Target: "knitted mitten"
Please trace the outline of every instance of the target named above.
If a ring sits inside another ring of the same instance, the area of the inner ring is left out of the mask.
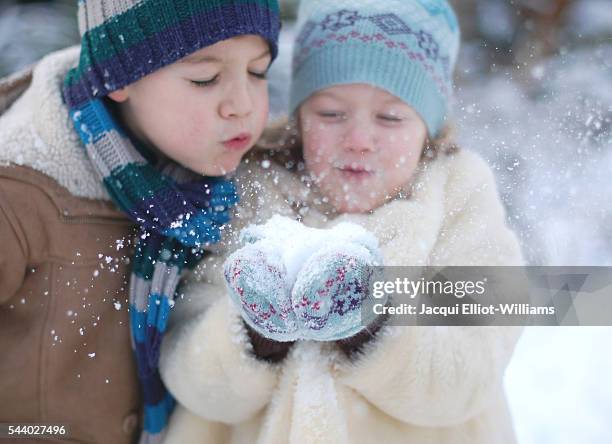
[[[294,310],[300,330],[299,338],[323,341],[332,341],[353,336],[371,323],[376,316],[365,312],[363,318],[361,308],[364,301],[371,296],[369,292],[371,283],[378,275],[376,266],[381,265],[379,253],[356,243],[332,244],[319,250],[306,261],[297,276],[291,295]]]
[[[289,290],[287,283],[285,266],[273,249],[266,248],[262,242],[250,243],[235,252],[226,260],[224,267],[224,274],[229,290],[230,296],[236,305],[240,308],[242,316],[249,326],[264,337],[281,342],[295,341],[297,328],[295,316],[292,310]]]

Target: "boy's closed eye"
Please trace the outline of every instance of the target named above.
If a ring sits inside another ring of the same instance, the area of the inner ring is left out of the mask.
[[[208,87],[213,86],[223,80],[229,74],[234,75],[228,71],[235,69],[244,69],[240,67],[234,68],[227,68],[234,65],[228,62],[223,55],[216,56],[212,55],[203,55],[203,56],[187,58],[183,60],[181,64],[184,69],[192,70],[197,69],[200,73],[193,72],[189,73],[185,76],[186,80],[196,87]],[[266,80],[271,63],[271,55],[269,50],[266,51],[249,61],[245,67],[247,75],[255,80]],[[202,73],[202,68],[209,73],[208,75]]]
[[[190,82],[194,85],[198,87],[204,87],[214,85],[217,81],[220,75],[216,75],[212,78],[207,80],[190,80]]]
[[[249,74],[257,79],[266,80],[268,75],[268,70],[264,70],[266,71],[257,72],[259,71],[249,71]]]
[[[220,74],[218,74],[213,77],[209,79],[204,79],[200,80],[192,79],[189,80],[192,84],[198,87],[204,87],[211,86],[217,83],[220,77]],[[257,80],[267,80],[268,71],[267,69],[262,72],[253,70],[248,72],[248,74]]]

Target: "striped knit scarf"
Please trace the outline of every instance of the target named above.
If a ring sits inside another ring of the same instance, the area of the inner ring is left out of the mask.
[[[220,227],[229,221],[229,210],[238,200],[233,183],[225,179],[200,177],[174,163],[160,172],[147,162],[112,118],[101,99],[92,99],[75,107],[70,107],[70,116],[92,163],[113,200],[139,227],[139,236],[136,247],[130,284],[130,319],[132,340],[144,402],[144,427],[140,443],[160,443],[175,402],[161,381],[158,366],[160,344],[165,331],[170,310],[182,269],[194,266],[202,256],[204,247],[220,240]]]
[[[201,178],[174,164],[160,171],[147,162],[111,117],[103,102],[105,96],[200,49],[239,35],[258,35],[269,44],[273,60],[277,56],[280,25],[280,8],[277,0],[78,0],[78,18],[81,37],[81,51],[78,66],[68,72],[64,82],[63,94],[75,127],[85,146],[88,156],[115,203],[141,228],[136,248],[130,286],[130,309],[132,338],[144,400],[144,429],[140,442],[149,443],[161,441],[174,402],[161,381],[158,369],[159,348],[176,288],[183,268],[193,266],[202,255],[204,246],[219,241],[221,226],[229,220],[229,208],[238,201],[233,183],[223,179]]]

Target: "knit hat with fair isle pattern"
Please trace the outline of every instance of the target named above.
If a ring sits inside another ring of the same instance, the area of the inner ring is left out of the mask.
[[[381,88],[396,96],[416,110],[423,119],[431,137],[436,137],[445,123],[452,97],[452,76],[459,49],[460,31],[455,13],[447,0],[302,0],[298,16],[297,32],[298,36],[294,47],[292,81],[290,100],[290,113],[295,112],[302,102],[318,91],[335,85],[357,83],[364,83]]]

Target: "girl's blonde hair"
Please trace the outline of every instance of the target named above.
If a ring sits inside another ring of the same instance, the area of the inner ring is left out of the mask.
[[[433,139],[427,138],[425,144],[424,148],[421,154],[421,162],[434,159],[438,157],[438,155],[450,155],[459,151],[459,147],[455,142],[455,130],[453,124],[446,124],[442,129],[437,137]]]

